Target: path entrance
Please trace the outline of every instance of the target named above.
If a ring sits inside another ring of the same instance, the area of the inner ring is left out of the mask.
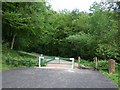
[[[40,64],[42,64],[46,63],[44,67],[45,68],[69,68],[67,69],[73,68],[71,69],[77,68],[78,64],[76,62],[75,64],[74,58],[62,58],[54,57],[52,58],[47,56],[46,58],[46,56],[42,56],[42,58],[40,55],[39,60],[39,68],[44,68],[40,66],[43,66]],[[44,60],[45,60],[45,61],[44,62]]]
[[[72,65],[70,61],[60,60],[60,63],[55,63],[56,61],[55,60],[53,61],[49,63],[48,63],[46,67],[51,68],[62,68],[71,69]],[[74,64],[74,69],[78,67],[76,66],[79,64],[75,63]]]

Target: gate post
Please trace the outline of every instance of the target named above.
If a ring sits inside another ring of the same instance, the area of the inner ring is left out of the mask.
[[[60,59],[58,57],[54,57],[56,58],[54,59],[59,61],[59,65],[60,63]]]
[[[41,67],[41,57],[39,55],[39,67]]]
[[[72,69],[74,69],[74,58],[70,58],[71,61],[72,59]]]
[[[115,60],[111,59],[109,59],[108,62],[109,68],[109,72],[110,74],[114,74],[115,72]]]
[[[94,59],[95,65],[96,70],[98,66],[98,62],[97,57],[92,58]]]
[[[78,60],[78,68],[80,68],[80,59],[81,59],[79,55]]]
[[[44,57],[43,56],[39,56],[39,67],[41,67],[42,59],[44,59]]]

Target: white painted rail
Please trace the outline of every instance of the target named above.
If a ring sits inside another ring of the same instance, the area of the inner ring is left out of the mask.
[[[44,59],[44,57],[43,56],[39,56],[39,69],[41,66],[42,59]],[[69,58],[70,61],[72,61],[72,67],[70,68],[74,69],[74,65],[75,67],[74,62],[74,58]],[[55,56],[55,60],[59,60],[59,65],[60,63],[60,58],[56,57]],[[62,60],[62,59],[61,58],[61,60]]]
[[[44,60],[44,57],[40,56],[39,57],[39,67],[41,67],[41,62],[43,58]]]
[[[72,69],[74,69],[74,58],[70,58],[71,61],[72,59]]]

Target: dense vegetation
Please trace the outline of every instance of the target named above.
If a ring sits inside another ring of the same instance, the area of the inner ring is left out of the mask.
[[[8,47],[3,46],[3,50],[4,50],[2,53],[2,62],[0,59],[0,70],[7,70],[19,67],[32,67],[35,66],[33,67],[38,66],[38,58],[36,57],[25,54],[23,54],[17,51],[6,48]]]
[[[16,50],[21,50],[29,52],[35,52],[44,54],[49,55],[59,56],[66,57],[73,57],[78,58],[76,57],[80,56],[84,59],[92,59],[96,56],[100,59],[107,59],[112,58],[116,60],[118,62],[120,62],[120,13],[116,11],[119,10],[120,6],[118,2],[116,5],[116,9],[111,10],[112,7],[107,7],[106,3],[99,3],[99,4],[95,2],[90,8],[91,13],[81,12],[80,11],[76,9],[72,11],[65,10],[58,12],[52,10],[50,5],[49,4],[45,2],[41,2],[37,3],[33,2],[25,3],[27,2],[18,2],[14,3],[10,2],[9,3],[6,2],[2,3],[2,42],[4,47],[5,45],[9,48]]]

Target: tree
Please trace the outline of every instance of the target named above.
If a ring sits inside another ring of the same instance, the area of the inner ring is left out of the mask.
[[[41,30],[39,29],[42,29],[42,25],[40,28],[39,25],[41,23],[43,23],[44,19],[44,15],[47,9],[44,2],[36,3],[30,3],[30,2],[28,3],[24,2],[20,3],[14,2],[16,3],[8,2],[10,3],[4,2],[2,8],[3,6],[2,12],[3,10],[3,30],[4,28],[3,34],[3,38],[5,35],[4,31],[5,32],[11,33],[6,35],[8,35],[8,38],[12,38],[11,44],[11,48],[12,50],[14,45],[15,39],[18,35],[18,37],[22,37],[25,34],[30,33],[28,34],[32,33],[30,34],[35,35],[39,32],[39,34]],[[6,27],[7,25],[7,29]],[[37,36],[39,36],[38,34]]]

